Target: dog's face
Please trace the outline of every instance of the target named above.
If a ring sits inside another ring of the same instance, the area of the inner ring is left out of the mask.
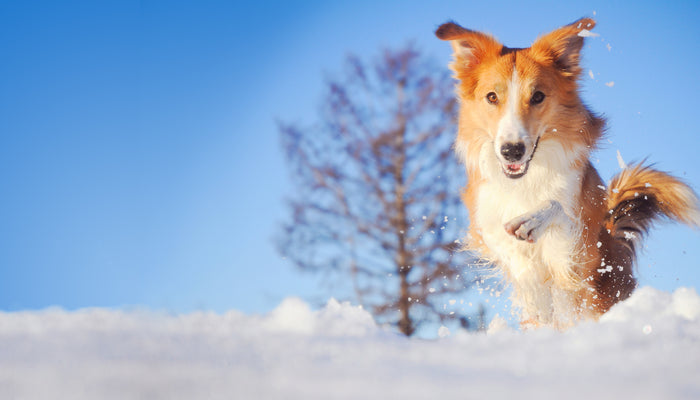
[[[590,19],[583,19],[539,38],[529,49],[508,49],[491,37],[482,33],[468,30],[453,23],[443,24],[436,33],[439,38],[450,41],[454,50],[454,62],[450,65],[459,81],[458,94],[460,101],[460,131],[457,141],[457,148],[464,142],[463,147],[478,151],[479,141],[492,143],[493,150],[505,176],[515,179],[523,177],[527,173],[530,162],[536,155],[538,144],[557,135],[571,134],[573,120],[580,122],[581,118],[571,114],[581,106],[577,91],[577,79],[580,74],[579,55],[584,36],[596,23]]]

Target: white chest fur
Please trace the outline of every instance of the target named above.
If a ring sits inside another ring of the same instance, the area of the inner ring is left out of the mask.
[[[476,210],[472,210],[472,223],[476,224],[493,260],[489,260],[500,268],[513,286],[514,292],[513,304],[524,314],[523,318],[545,323],[568,318],[576,305],[572,304],[572,293],[579,288],[571,277],[574,270],[573,260],[581,232],[579,196],[581,185],[582,171],[573,167],[571,151],[568,155],[556,140],[541,143],[526,175],[518,179],[510,179],[503,174],[491,146],[486,144],[481,152],[480,168],[486,179],[478,188]],[[560,215],[547,227],[535,243],[530,243],[517,239],[506,231],[504,225],[515,218],[534,211],[551,201],[557,201],[561,206]]]

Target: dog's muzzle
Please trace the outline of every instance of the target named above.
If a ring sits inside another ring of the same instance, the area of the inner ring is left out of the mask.
[[[533,150],[530,156],[527,160],[522,160],[526,152],[525,144],[521,142],[513,143],[506,143],[502,145],[500,151],[501,155],[506,162],[501,164],[505,175],[509,178],[516,179],[525,175],[528,169],[530,161],[532,160],[537,149],[539,141],[539,136],[534,145]]]

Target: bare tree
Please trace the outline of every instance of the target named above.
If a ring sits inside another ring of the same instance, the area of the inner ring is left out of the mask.
[[[396,324],[403,334],[412,335],[420,322],[461,318],[462,326],[468,320],[448,306],[448,297],[467,290],[474,280],[466,268],[465,254],[455,252],[460,234],[457,226],[467,226],[458,195],[464,175],[454,158],[451,146],[456,126],[456,107],[451,79],[411,46],[396,51],[384,50],[375,62],[367,65],[355,56],[348,56],[342,80],[328,80],[318,125],[308,128],[280,124],[282,141],[295,184],[295,197],[290,200],[291,220],[285,224],[279,243],[280,252],[302,269],[329,273],[351,285],[357,300],[380,321]]]

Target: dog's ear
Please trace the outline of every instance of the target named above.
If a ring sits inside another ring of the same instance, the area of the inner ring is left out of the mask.
[[[464,28],[453,22],[443,23],[435,32],[438,38],[442,40],[450,41],[454,52],[455,62],[452,66],[453,68],[469,68],[481,62],[486,57],[492,54],[499,54],[503,46],[492,37],[483,33]]]
[[[546,63],[553,63],[565,76],[578,77],[581,71],[579,64],[580,58],[580,52],[584,42],[584,38],[588,36],[598,36],[589,32],[596,24],[594,20],[589,18],[582,18],[570,24],[555,30],[537,39],[531,47],[531,51],[534,57],[539,60]]]

